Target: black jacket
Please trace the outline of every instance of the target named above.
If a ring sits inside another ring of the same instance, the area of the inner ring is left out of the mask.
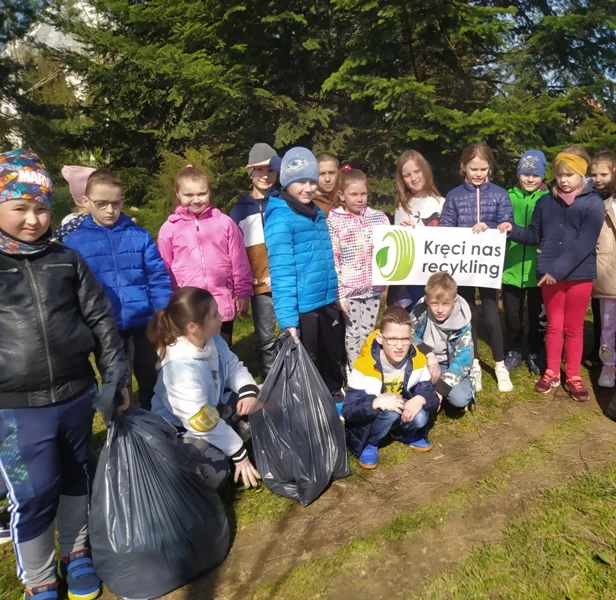
[[[88,356],[95,351],[98,367],[104,382],[109,379],[113,370],[125,364],[123,344],[117,330],[111,305],[103,290],[84,262],[75,251],[55,243],[39,254],[14,256],[0,253],[0,409],[42,406],[67,400],[95,382],[94,372]]]

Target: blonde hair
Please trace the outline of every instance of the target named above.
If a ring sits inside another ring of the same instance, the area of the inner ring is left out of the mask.
[[[434,183],[433,174],[432,170],[428,162],[421,153],[414,150],[407,150],[399,157],[396,169],[396,205],[408,211],[409,203],[416,195],[406,185],[403,178],[403,168],[409,161],[413,160],[422,172],[424,177],[424,186],[423,190],[427,190],[430,195],[438,199],[441,195]]]
[[[460,162],[462,168],[460,171],[461,175],[466,175],[464,168],[469,162],[476,158],[484,160],[488,163],[490,174],[494,165],[494,155],[492,150],[485,141],[479,141],[471,144],[464,148],[461,155]]]
[[[330,153],[326,152],[322,152],[315,156],[318,164],[329,161],[333,162],[336,164],[336,168],[339,168],[340,165],[339,160],[336,156]]]
[[[358,169],[348,169],[339,173],[337,181],[337,192],[335,196],[334,203],[335,207],[343,206],[342,195],[348,186],[354,183],[364,183],[369,191],[369,185],[367,177],[364,172]]]
[[[589,171],[594,166],[600,163],[606,163],[608,164],[612,174],[612,178],[607,188],[611,196],[616,190],[616,154],[609,150],[602,150],[595,155],[592,159],[589,166]]]
[[[445,272],[439,272],[430,276],[425,286],[424,293],[427,300],[431,299],[438,300],[446,296],[454,295],[454,298],[457,294],[457,284],[451,275]]]
[[[99,169],[92,172],[87,180],[84,196],[88,197],[95,185],[100,184],[116,187],[122,190],[123,187],[121,182],[111,171],[104,169]]]
[[[206,172],[191,165],[187,165],[176,174],[174,185],[176,194],[175,203],[177,204],[178,201],[177,196],[182,181],[205,181],[209,189],[211,189],[211,185],[210,180]]]

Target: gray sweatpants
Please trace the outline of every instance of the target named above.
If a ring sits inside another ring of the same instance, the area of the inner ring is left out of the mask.
[[[350,309],[349,314],[345,313],[345,344],[349,369],[351,369],[355,360],[359,355],[361,349],[367,338],[375,330],[380,303],[380,297],[374,297],[363,299],[349,299]]]

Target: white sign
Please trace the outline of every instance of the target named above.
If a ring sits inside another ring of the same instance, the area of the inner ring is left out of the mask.
[[[417,228],[394,226],[375,226],[374,231],[374,247],[372,261],[373,285],[424,285],[431,275],[438,272],[446,272],[452,275],[458,285],[491,288],[500,288],[501,284],[506,242],[506,234],[491,229],[475,234],[470,228],[426,227]]]

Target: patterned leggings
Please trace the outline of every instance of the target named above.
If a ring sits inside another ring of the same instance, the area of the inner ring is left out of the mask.
[[[360,299],[349,299],[350,308],[349,313],[345,315],[345,344],[349,369],[352,368],[354,361],[359,355],[360,351],[368,336],[372,333],[375,328],[380,304],[380,297]]]
[[[601,331],[601,340],[600,357],[604,365],[609,366],[616,365],[616,299],[600,299],[600,308],[602,328]]]

